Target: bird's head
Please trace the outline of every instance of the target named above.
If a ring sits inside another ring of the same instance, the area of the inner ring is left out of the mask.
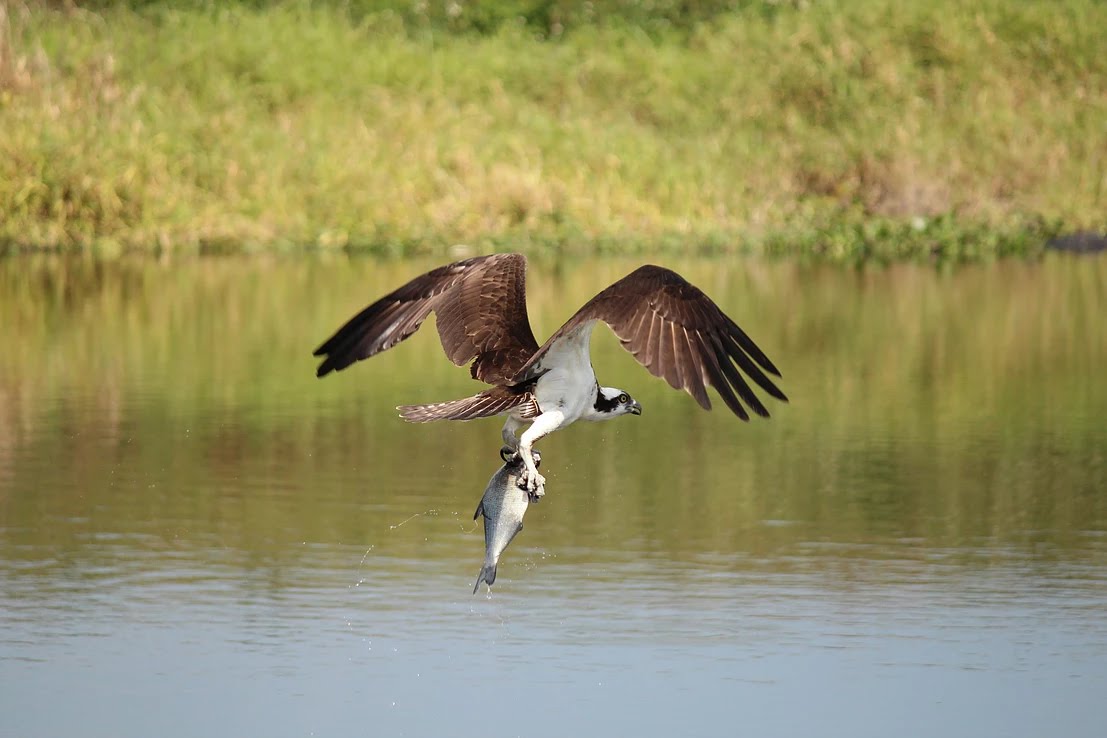
[[[584,417],[589,420],[595,421],[607,419],[627,414],[642,415],[642,406],[626,392],[617,388],[603,387],[597,387],[597,393],[592,407]]]

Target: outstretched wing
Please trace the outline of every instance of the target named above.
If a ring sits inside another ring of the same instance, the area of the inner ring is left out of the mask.
[[[321,377],[388,349],[412,335],[432,311],[436,311],[438,332],[447,357],[459,366],[473,360],[472,377],[490,384],[502,384],[522,367],[538,347],[528,320],[525,298],[525,257],[520,254],[496,254],[464,260],[432,270],[378,300],[356,315],[313,352],[325,358],[317,369],[317,376]]]
[[[541,359],[557,341],[596,320],[607,323],[627,350],[654,375],[665,379],[673,388],[686,390],[705,409],[712,407],[705,386],[714,386],[728,407],[743,420],[750,419],[743,403],[757,414],[768,418],[769,412],[751,389],[746,376],[773,397],[783,401],[788,399],[765,373],[779,376],[779,371],[753,341],[702,291],[671,270],[647,264],[603,290],[585,305],[536,352],[512,381],[522,381],[541,370]]]

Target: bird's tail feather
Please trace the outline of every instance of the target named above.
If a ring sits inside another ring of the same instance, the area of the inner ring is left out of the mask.
[[[438,403],[417,405],[406,405],[398,407],[401,417],[410,422],[428,422],[436,420],[470,420],[498,415],[523,405],[523,417],[532,417],[537,414],[537,405],[532,395],[528,392],[513,392],[508,388],[496,387],[471,397]]]

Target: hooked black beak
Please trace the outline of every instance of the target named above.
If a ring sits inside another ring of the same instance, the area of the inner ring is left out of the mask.
[[[636,415],[642,415],[642,408],[639,402],[633,401],[629,408],[629,413]]]

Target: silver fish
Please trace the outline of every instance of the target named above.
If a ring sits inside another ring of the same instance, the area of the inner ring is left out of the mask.
[[[496,578],[499,557],[522,528],[524,516],[531,502],[535,502],[545,493],[542,486],[530,493],[519,488],[518,482],[525,470],[521,457],[506,446],[500,451],[505,463],[490,479],[483,496],[474,514],[474,520],[483,515],[486,553],[484,562],[474,586],[473,593],[477,592],[482,581],[491,587]],[[540,453],[533,451],[536,467],[540,462]]]

